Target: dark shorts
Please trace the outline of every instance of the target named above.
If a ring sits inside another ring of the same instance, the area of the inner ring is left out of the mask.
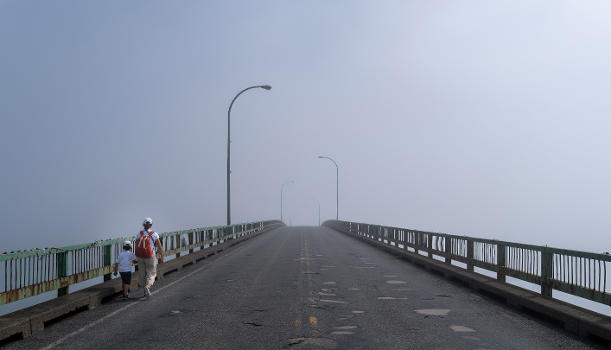
[[[120,274],[122,281],[123,284],[131,284],[131,278],[132,272],[120,272]]]

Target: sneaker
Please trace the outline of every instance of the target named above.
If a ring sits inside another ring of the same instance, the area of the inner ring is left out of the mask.
[[[145,297],[149,297],[151,295],[150,290],[150,289],[148,286],[144,288],[144,295]]]
[[[124,295],[120,297],[120,300],[129,300],[129,296]]]

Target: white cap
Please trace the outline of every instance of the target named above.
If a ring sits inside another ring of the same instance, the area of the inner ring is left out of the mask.
[[[123,245],[126,246],[130,246],[130,248],[132,244],[131,241],[127,240],[125,241],[124,241]]]
[[[151,218],[145,218],[143,222],[143,225],[147,223],[150,223],[152,225],[153,222]]]

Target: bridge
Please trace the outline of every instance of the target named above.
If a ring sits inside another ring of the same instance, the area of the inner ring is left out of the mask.
[[[0,300],[3,305],[24,301],[43,293],[57,293],[58,297],[0,317],[0,339],[6,349],[194,348],[217,349],[285,349],[458,348],[481,349],[514,348],[606,348],[610,342],[611,317],[556,299],[558,291],[608,308],[611,304],[607,277],[611,257],[607,255],[367,224],[332,220],[319,227],[288,227],[279,221],[268,221],[164,233],[161,238],[168,255],[175,256],[159,266],[158,280],[148,301],[139,301],[141,291],[133,281],[132,300],[119,301],[120,280],[111,278],[111,269],[125,237],[76,246],[8,253],[0,256],[4,283]],[[101,283],[76,291],[78,284],[95,278],[102,279]],[[522,288],[509,281],[524,281]]]

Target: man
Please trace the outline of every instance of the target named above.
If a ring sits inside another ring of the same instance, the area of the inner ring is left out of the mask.
[[[150,296],[150,289],[155,282],[157,263],[156,253],[160,253],[160,263],[164,263],[164,251],[159,236],[155,231],[151,230],[152,224],[152,218],[146,218],[143,222],[143,226],[144,230],[140,231],[136,237],[135,246],[135,253],[138,263],[138,281],[139,285],[144,287],[144,295],[142,299],[145,300]]]

